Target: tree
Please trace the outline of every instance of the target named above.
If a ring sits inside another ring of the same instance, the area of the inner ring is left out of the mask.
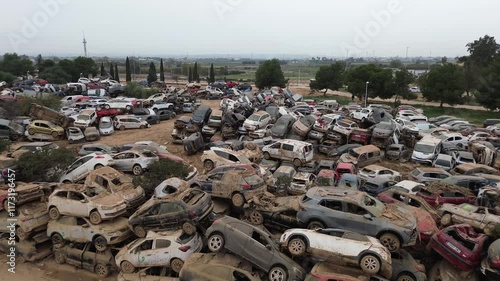
[[[404,66],[401,60],[391,60],[390,64],[388,65],[392,68],[396,68],[400,69],[404,68]]]
[[[268,88],[275,86],[281,87],[285,87],[286,83],[282,69],[280,63],[278,59],[271,59],[273,60],[268,60],[259,66],[256,72],[255,77],[255,84],[259,89]]]
[[[198,66],[197,62],[195,62],[193,72],[193,81],[196,81],[198,84],[200,81],[198,70]]]
[[[71,75],[65,72],[63,68],[58,65],[56,65],[45,69],[41,72],[40,72],[38,76],[42,79],[44,79],[50,83],[55,84],[63,84],[67,83],[71,81]]]
[[[326,95],[326,93],[329,89],[335,91],[342,87],[343,83],[343,77],[345,68],[344,64],[340,62],[337,62],[328,66],[321,66],[319,70],[316,72],[315,79],[315,83],[312,82],[311,89],[316,90],[325,90],[324,95]]]
[[[3,81],[7,82],[7,83],[11,84],[17,77],[11,73],[2,71],[0,71],[0,82]]]
[[[98,66],[95,61],[91,58],[81,57],[81,56],[76,58],[72,61],[67,59],[62,60],[57,64],[62,67],[66,73],[70,74],[72,81],[77,81],[81,76],[86,77],[90,75],[96,76],[97,74]]]
[[[391,87],[391,91],[395,98],[395,103],[399,102],[401,98],[409,100],[417,98],[417,95],[409,90],[409,84],[414,82],[415,79],[412,73],[405,69],[401,69],[395,73],[395,76]]]
[[[188,83],[191,83],[193,80],[192,68],[190,67],[189,66],[188,73]]]
[[[15,53],[5,53],[3,57],[2,61],[0,61],[0,71],[8,72],[16,76],[25,76],[29,72],[33,73],[34,67],[32,61],[28,58],[19,56]]]
[[[368,96],[372,98],[379,97],[383,99],[391,98],[393,95],[390,90],[393,83],[393,75],[391,69],[383,69],[380,65],[372,64],[366,64],[349,70],[346,74],[346,78],[348,89],[349,91],[360,98],[364,98],[366,90],[368,89]],[[366,82],[369,82],[368,88],[366,88]]]
[[[40,65],[37,66],[39,71],[39,73],[44,71],[46,69],[51,67],[56,66],[56,64],[53,60],[49,59],[45,60],[43,60]]]
[[[444,103],[451,105],[459,104],[463,102],[464,84],[464,76],[463,71],[460,66],[449,63],[446,63],[442,65],[435,65],[428,73],[421,77],[420,82],[421,91],[425,99],[429,101],[436,101],[440,103],[440,107],[442,108]]]
[[[132,80],[131,77],[131,70],[129,58],[128,56],[126,59],[126,82],[130,82]]]
[[[214,83],[215,81],[215,77],[214,66],[212,62],[210,69],[209,78],[209,83]]]
[[[151,62],[149,68],[147,79],[148,82],[151,83],[157,81],[157,75],[155,66],[153,62]]]
[[[486,108],[492,110],[496,110],[500,109],[500,57],[497,57],[494,61],[490,63],[490,66],[483,71],[483,74],[479,80],[478,91],[476,95],[477,102]]]
[[[500,49],[500,45],[496,43],[496,38],[486,35],[483,37],[481,37],[473,42],[468,43],[466,46],[472,60],[478,67],[483,68],[487,67],[494,59],[499,53]]]
[[[18,164],[21,171],[21,176],[25,182],[57,182],[68,166],[72,164],[76,159],[76,155],[72,150],[64,148],[59,148],[57,149],[48,149],[38,150],[32,153],[24,153],[19,157]]]
[[[114,80],[117,80],[115,81],[120,82],[120,80],[119,76],[117,63],[115,63],[115,69],[114,73],[115,75]]]
[[[165,81],[164,68],[163,61],[161,58],[160,63],[160,81],[164,82]]]
[[[110,79],[115,79],[114,67],[113,63],[110,63],[109,74],[109,76],[112,78]]]
[[[37,57],[36,61],[36,65],[38,68],[39,69],[43,61],[42,55],[40,53]]]
[[[165,180],[173,177],[184,178],[189,175],[188,165],[181,163],[168,159],[160,159],[159,161],[155,162],[149,166],[147,171],[140,177],[135,177],[133,181],[135,186],[141,186],[145,191],[147,197],[150,197],[154,192],[155,187]]]
[[[100,75],[102,77],[106,75],[106,73],[103,62],[101,62]]]
[[[470,56],[468,57],[464,57],[464,65],[463,69],[464,73],[464,84],[467,95],[469,97],[470,92],[477,88],[478,84],[479,75],[481,70],[479,68]]]

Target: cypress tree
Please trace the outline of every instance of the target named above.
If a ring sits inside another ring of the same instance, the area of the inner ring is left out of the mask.
[[[189,66],[188,75],[188,81],[190,84],[193,80],[192,68],[190,67]]]
[[[214,66],[212,62],[210,69],[209,79],[209,83],[214,83],[215,81],[215,77]]]
[[[164,82],[165,81],[164,68],[163,61],[161,58],[160,63],[160,81]]]
[[[148,74],[147,79],[148,82],[151,83],[155,81],[157,81],[157,77],[156,70],[155,66],[153,62],[151,62],[150,65]]]
[[[130,82],[131,80],[131,71],[129,57],[127,57],[126,60],[126,82]]]
[[[193,73],[193,81],[197,81],[195,82],[199,83],[200,79],[199,80],[198,67],[197,63],[196,61],[194,66]]]
[[[118,67],[116,63],[115,65],[115,76],[114,80],[117,80],[115,81],[120,82],[119,74],[118,71]]]
[[[109,77],[110,75],[113,80],[115,77],[114,72],[114,68],[112,63],[110,63]]]
[[[100,75],[103,76],[107,75],[106,74],[105,69],[102,61],[101,66]]]

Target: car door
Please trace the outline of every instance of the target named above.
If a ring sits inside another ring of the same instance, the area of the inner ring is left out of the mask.
[[[88,221],[82,218],[78,217],[72,217],[70,223],[72,224],[68,228],[69,231],[71,228],[71,235],[75,240],[86,241],[91,241],[96,234],[92,227]]]
[[[73,191],[68,191],[68,204],[64,204],[66,205],[65,209],[67,209],[67,213],[74,216],[86,217],[89,215],[88,206],[89,203],[87,198],[85,198],[85,196],[79,192]]]
[[[140,128],[141,124],[139,120],[134,118],[129,118],[130,129],[131,128]]]
[[[154,264],[147,264],[150,265],[168,265],[170,264],[170,260],[172,256],[172,250],[176,250],[172,248],[172,243],[173,242],[168,239],[164,238],[157,238],[154,240],[153,251],[153,255],[157,258],[154,260]]]
[[[148,229],[153,228],[159,225],[160,217],[159,210],[160,212],[160,203],[157,203],[149,208],[143,215],[139,215],[136,219],[137,219],[137,225],[143,225],[145,229]]]
[[[229,197],[230,193],[235,189],[231,187],[239,183],[241,179],[239,178],[237,174],[233,173],[225,173],[223,177],[219,180],[214,180],[213,182],[212,189],[212,193],[210,193],[214,196],[221,197]]]
[[[245,258],[253,264],[267,272],[272,265],[270,263],[273,257],[275,249],[269,237],[262,232],[253,229],[251,236],[247,236],[247,240],[245,244]],[[266,246],[271,248],[266,248]]]
[[[87,162],[94,158],[93,156],[86,156],[79,159],[72,164],[68,170],[67,169],[66,175],[70,176],[73,182],[79,181],[80,180],[86,176],[87,174],[93,170],[93,168],[88,165],[86,165]]]
[[[348,225],[343,229],[348,229],[352,231],[372,236],[376,236],[379,228],[378,223],[379,223],[378,218],[374,217],[371,213],[361,206],[351,203],[344,202],[344,214],[342,220]]]
[[[294,145],[290,144],[284,143],[281,148],[281,155],[282,155],[284,159],[292,161],[297,157],[294,154]]]
[[[280,157],[281,143],[277,142],[269,147],[269,153],[271,157],[281,158]]]
[[[181,205],[176,202],[161,202],[159,210],[159,214],[158,221],[154,223],[158,226],[164,226],[169,227],[180,224],[186,217],[186,210]]]
[[[114,164],[114,168],[121,171],[125,171],[124,170],[126,166],[126,153],[119,153],[113,156]]]
[[[323,199],[319,204],[318,208],[317,217],[323,219],[326,224],[326,227],[331,228],[342,228],[346,225],[346,221],[337,219],[342,216],[343,210],[342,212],[343,207],[341,201],[329,199]]]
[[[155,254],[155,250],[153,248],[154,238],[150,237],[151,238],[145,238],[145,240],[133,250],[129,254],[129,258],[133,264],[138,266],[136,267],[145,267],[150,266],[156,264],[157,258]]]

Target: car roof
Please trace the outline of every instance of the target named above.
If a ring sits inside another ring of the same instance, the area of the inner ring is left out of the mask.
[[[366,146],[357,147],[352,150],[359,154],[361,153],[373,151],[379,151],[381,150],[377,147],[373,145],[364,145]]]
[[[418,170],[422,172],[427,172],[444,173],[448,173],[441,168],[427,167],[418,167],[414,169],[417,170]]]
[[[374,170],[387,170],[389,169],[385,167],[380,165],[372,164],[373,165],[369,165],[363,168]]]
[[[320,200],[326,198],[341,198],[345,201],[356,202],[361,202],[366,194],[363,192],[351,189],[337,188],[336,189],[319,187],[313,187],[307,191],[306,196]]]

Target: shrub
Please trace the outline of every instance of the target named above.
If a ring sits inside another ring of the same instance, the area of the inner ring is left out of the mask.
[[[43,106],[56,110],[61,110],[59,109],[63,106],[62,105],[60,97],[53,95],[48,95],[50,96],[36,97],[38,98],[26,97],[21,97],[19,100],[19,104],[21,107],[23,116],[24,115],[29,115],[29,110],[32,103],[36,103]]]
[[[147,196],[150,197],[154,193],[154,189],[162,182],[167,179],[173,177],[177,177],[183,179],[189,174],[188,165],[181,163],[168,159],[160,159],[160,161],[152,164],[149,168],[143,175],[139,177],[135,177],[133,180],[134,185],[140,185],[145,191]]]
[[[140,85],[135,82],[129,82],[125,88],[125,96],[130,97],[141,99],[145,99],[152,95],[157,93],[161,91],[160,89],[156,88],[146,88]]]
[[[37,151],[33,153],[26,152],[19,157],[18,163],[22,178],[28,182],[42,181],[43,182],[57,182],[63,173],[76,159],[76,155],[74,151],[64,148],[60,148],[56,149],[45,149]]]

